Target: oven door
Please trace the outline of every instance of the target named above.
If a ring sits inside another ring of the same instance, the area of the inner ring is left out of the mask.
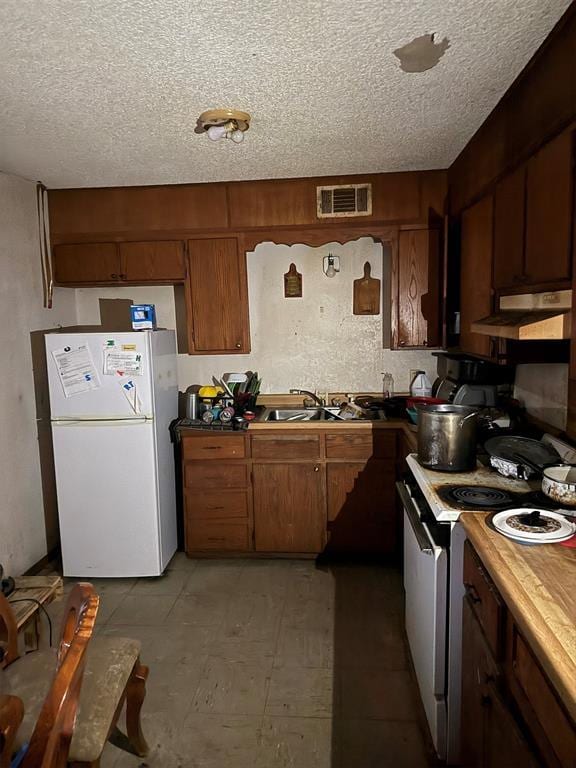
[[[404,572],[406,632],[422,701],[435,747],[440,758],[444,759],[446,755],[447,725],[446,680],[446,636],[448,577],[448,550],[437,540],[443,537],[434,535],[434,525],[423,522],[419,506],[404,483],[397,483],[398,491],[404,507]]]

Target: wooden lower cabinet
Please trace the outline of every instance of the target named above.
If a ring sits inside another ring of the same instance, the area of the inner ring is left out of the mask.
[[[185,548],[189,555],[214,552],[300,554],[319,554],[323,552],[369,554],[390,554],[396,549],[398,522],[395,488],[398,437],[395,430],[370,430],[355,429],[332,431],[311,428],[304,430],[258,430],[251,434],[192,431],[182,437],[181,445],[184,510]]]
[[[317,462],[266,463],[254,462],[252,471],[253,483],[255,538],[255,549],[262,552],[295,553],[319,553],[324,549],[326,530],[326,520],[324,486],[325,478],[324,466]]]
[[[328,551],[341,552],[392,553],[396,545],[395,525],[396,517],[396,508],[394,488],[395,478],[395,461],[372,459],[367,461],[341,462],[329,462],[326,467],[327,485],[328,527],[329,532]]]
[[[467,768],[572,768],[576,765],[576,724],[571,720],[560,699],[519,629],[511,613],[500,596],[472,546],[466,541],[464,560],[466,594],[463,607],[462,656],[461,764]]]
[[[498,668],[471,604],[470,598],[466,597],[463,612],[462,695],[462,765],[468,768],[514,768],[518,766],[525,768],[536,768],[540,765],[512,713],[505,703],[499,688],[501,682]]]
[[[189,555],[205,552],[250,552],[253,548],[250,473],[250,467],[246,460],[247,448],[247,438],[243,435],[208,434],[200,432],[183,438],[181,443],[184,513],[185,549]]]

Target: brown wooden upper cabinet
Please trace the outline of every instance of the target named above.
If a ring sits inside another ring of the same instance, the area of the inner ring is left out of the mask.
[[[82,243],[76,244],[55,245],[53,249],[54,273],[56,283],[62,285],[93,284],[119,282],[121,271],[117,243]]]
[[[571,276],[571,236],[573,209],[573,133],[565,132],[545,146],[528,162],[527,173],[525,270],[528,283],[533,284],[569,280]]]
[[[494,286],[497,290],[517,286],[527,282],[524,270],[526,167],[525,164],[496,185],[494,204]]]
[[[536,285],[569,282],[571,275],[571,225],[573,206],[573,186],[572,133],[566,132],[546,145],[525,164],[501,180],[496,186],[494,210],[494,289],[499,290],[529,288]]]
[[[119,244],[120,260],[122,269],[121,274],[122,279],[131,282],[183,282],[186,276],[184,246],[183,241],[151,241],[147,242],[128,242]]]
[[[427,347],[439,346],[440,336],[440,283],[439,232],[435,230],[400,231],[397,277],[397,299],[395,303],[397,310],[397,338],[392,343],[394,348]]]
[[[244,354],[250,352],[250,341],[246,257],[245,253],[239,251],[237,238],[212,238],[188,241],[188,276],[186,292],[189,354],[220,354],[237,353]]]
[[[461,322],[460,347],[465,352],[489,357],[491,349],[490,337],[470,332],[470,324],[490,314],[492,305],[491,277],[493,221],[493,198],[490,194],[462,213],[461,242]]]
[[[185,274],[184,242],[180,241],[151,241],[147,242],[63,244],[54,246],[53,252],[56,283],[64,285],[100,284],[113,283],[171,283],[184,282]]]

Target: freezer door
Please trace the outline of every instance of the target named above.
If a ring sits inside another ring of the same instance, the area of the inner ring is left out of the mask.
[[[53,436],[58,504],[64,575],[83,578],[108,577],[159,576],[163,569],[161,562],[154,424],[150,422],[134,420],[130,422],[53,423]]]
[[[152,378],[150,360],[151,343],[150,338],[153,332],[133,332],[99,333],[63,333],[47,334],[45,338],[46,347],[51,416],[52,420],[88,418],[88,419],[109,418],[130,418],[136,416],[146,416],[152,419],[153,411]],[[54,357],[52,352],[68,347],[75,349],[83,343],[88,346],[98,379],[98,388],[66,397]],[[104,352],[110,340],[114,342],[117,348],[137,351],[141,356],[141,374],[122,377],[131,379],[134,383],[139,403],[136,413],[121,387],[121,377],[104,373]]]

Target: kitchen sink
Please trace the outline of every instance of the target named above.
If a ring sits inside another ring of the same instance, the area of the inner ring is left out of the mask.
[[[275,421],[289,422],[312,421],[340,420],[337,414],[340,409],[336,408],[331,409],[317,407],[319,408],[295,409],[273,409],[268,411],[265,415],[265,421]]]

